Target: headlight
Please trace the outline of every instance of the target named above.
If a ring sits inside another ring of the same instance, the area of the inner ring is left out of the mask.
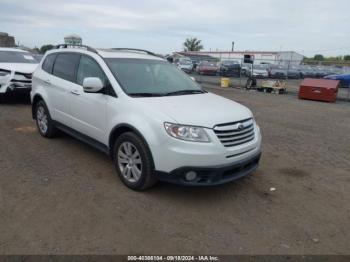
[[[165,127],[167,133],[171,136],[175,138],[188,141],[199,142],[210,142],[210,140],[204,128],[192,126],[181,125],[168,123],[164,123],[164,127]]]
[[[0,69],[0,85],[4,84],[8,84],[10,82],[11,78],[11,72],[7,70],[4,70]]]
[[[11,74],[11,71],[7,70],[0,69],[0,77],[7,76]]]

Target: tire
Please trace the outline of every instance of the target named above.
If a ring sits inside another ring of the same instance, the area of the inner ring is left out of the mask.
[[[52,120],[46,105],[44,101],[40,100],[42,101],[37,102],[35,106],[35,118],[37,126],[39,132],[42,136],[47,138],[51,138],[55,136],[57,132],[56,128],[55,128]]]
[[[117,173],[124,184],[128,187],[133,190],[141,191],[150,188],[156,184],[157,180],[154,170],[154,165],[151,153],[145,141],[133,132],[126,132],[119,136],[116,141],[114,145],[113,152],[113,158],[116,170]]]

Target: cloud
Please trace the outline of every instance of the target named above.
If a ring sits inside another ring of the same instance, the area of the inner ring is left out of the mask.
[[[283,0],[247,0],[238,2],[229,0],[188,0],[184,1],[170,0],[127,1],[123,0],[116,1],[106,0],[69,1],[19,0],[15,1],[1,0],[0,19],[1,28],[11,34],[15,35],[16,39],[28,45],[39,45],[52,42],[61,42],[65,34],[76,33],[82,35],[84,41],[92,45],[113,46],[121,44],[146,48],[162,52],[168,52],[180,49],[182,43],[186,37],[195,36],[201,38],[206,48],[218,49],[229,48],[232,41],[236,41],[236,46],[241,49],[263,49],[270,50],[283,48],[312,53],[312,50],[334,49],[338,46],[347,46],[350,39],[348,32],[348,11],[350,7],[350,0],[310,0],[306,1],[298,0],[291,1]]]

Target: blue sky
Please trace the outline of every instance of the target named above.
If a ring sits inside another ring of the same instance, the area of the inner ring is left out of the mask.
[[[180,50],[185,39],[189,37],[196,37],[202,40],[205,50],[230,50],[232,41],[236,42],[236,50],[294,50],[309,56],[319,52],[328,56],[335,55],[350,54],[350,33],[349,20],[350,0],[245,0],[241,1],[223,0],[150,0],[146,1],[118,0],[85,1],[63,0],[58,1],[30,0],[0,0],[0,30],[15,36],[17,41],[24,45],[32,47],[50,43],[57,44],[62,42],[65,35],[75,33],[80,35],[83,39],[83,43],[96,47],[130,47],[147,49],[164,54]]]

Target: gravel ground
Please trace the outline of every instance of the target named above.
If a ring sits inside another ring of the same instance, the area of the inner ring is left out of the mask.
[[[173,254],[350,254],[350,111],[350,103],[340,102],[333,104],[300,100],[293,96],[265,94],[254,92],[208,88],[212,92],[240,102],[252,109],[261,128],[263,135],[263,155],[259,169],[249,177],[223,186],[206,188],[187,188],[166,184],[160,184],[147,192],[139,193],[129,190],[120,182],[108,157],[66,135],[62,135],[54,139],[44,139],[38,133],[30,114],[30,105],[18,100],[0,105],[0,254],[134,254],[138,253]]]

